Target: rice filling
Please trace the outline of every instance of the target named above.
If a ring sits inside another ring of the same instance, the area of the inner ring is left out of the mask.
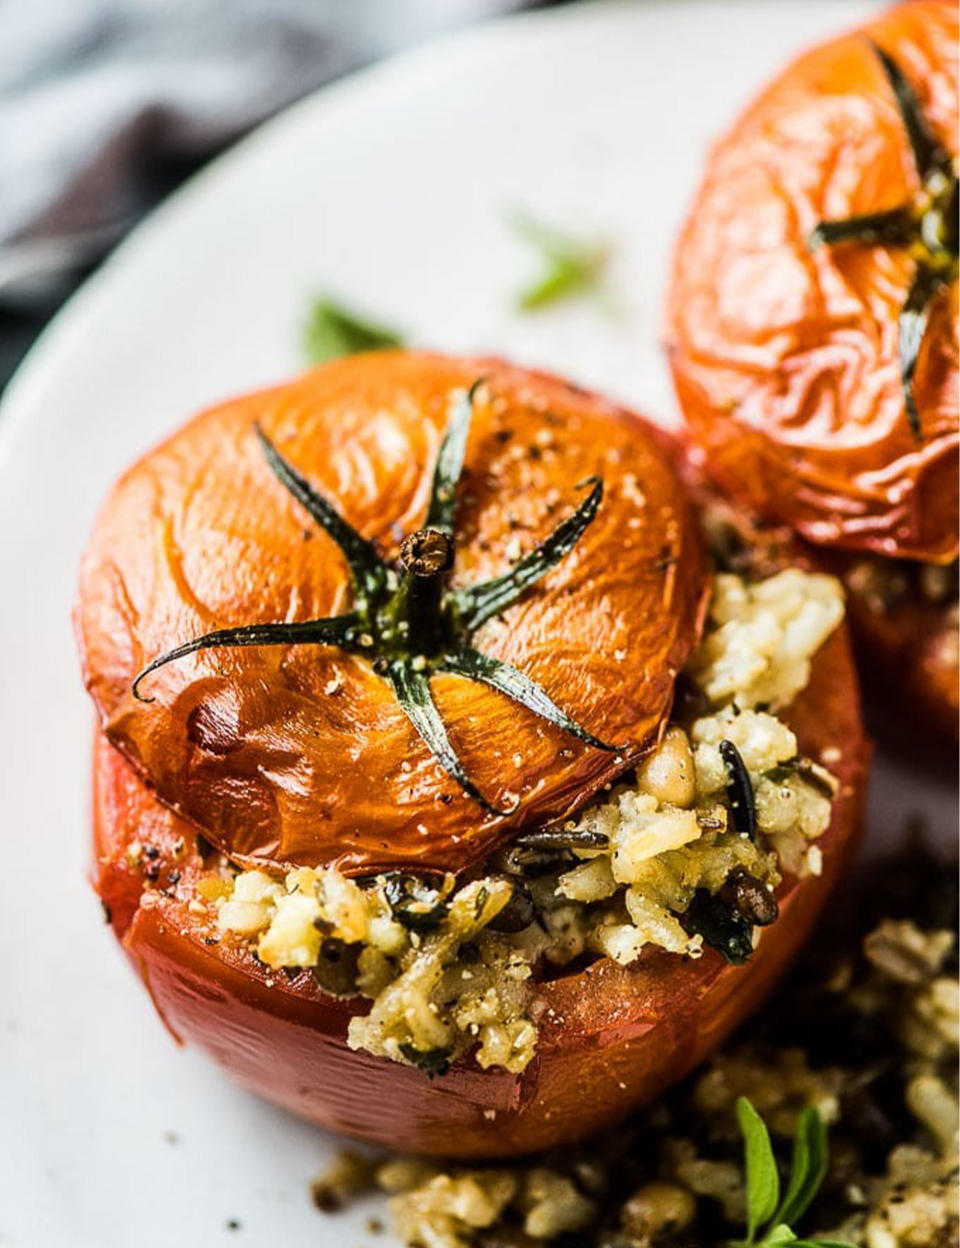
[[[195,910],[208,916],[224,938],[247,944],[269,968],[310,971],[330,994],[369,998],[370,1012],[350,1020],[349,1046],[419,1066],[430,1076],[443,1074],[451,1061],[471,1051],[478,1065],[522,1072],[536,1051],[536,974],[545,966],[563,967],[582,955],[602,955],[629,966],[653,948],[696,959],[709,944],[733,962],[747,961],[764,927],[777,919],[775,892],[784,876],[819,875],[823,859],[816,842],[828,828],[836,782],[824,762],[800,757],[795,735],[776,714],[808,684],[812,657],[844,617],[843,590],[833,577],[789,569],[755,583],[728,572],[716,575],[705,635],[683,676],[700,713],[676,711],[657,749],[571,819],[519,838],[465,882],[447,878],[427,882],[392,871],[364,880],[350,880],[333,867],[293,870],[284,877],[261,870],[235,871],[226,861],[199,884]]]

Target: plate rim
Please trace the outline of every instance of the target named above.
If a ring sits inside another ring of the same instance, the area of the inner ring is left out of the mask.
[[[155,236],[174,218],[251,156],[274,142],[277,136],[301,126],[304,118],[314,113],[312,124],[319,127],[336,124],[336,112],[350,106],[354,96],[367,97],[373,92],[390,91],[410,77],[419,78],[443,56],[461,61],[495,53],[498,44],[548,24],[555,27],[589,24],[638,9],[637,0],[584,0],[578,4],[506,13],[430,37],[423,42],[357,68],[318,87],[269,116],[208,161],[147,212],[55,312],[36,337],[0,394],[0,476],[12,461],[21,432],[42,403],[44,389],[96,311],[99,302],[109,297],[113,277],[151,248]],[[710,0],[667,0],[671,7],[697,8]]]

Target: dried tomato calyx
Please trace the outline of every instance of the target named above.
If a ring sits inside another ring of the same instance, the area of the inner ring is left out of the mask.
[[[402,710],[436,759],[470,797],[493,815],[512,813],[492,805],[468,778],[450,741],[429,687],[432,675],[445,671],[488,685],[592,747],[612,751],[618,748],[596,738],[559,707],[537,683],[513,666],[473,648],[472,635],[483,623],[504,611],[571,551],[596,515],[602,500],[603,482],[595,477],[579,484],[590,492],[538,547],[509,565],[502,576],[454,590],[446,582],[455,558],[454,534],[460,481],[473,406],[483,379],[479,379],[455,405],[437,457],[425,524],[402,541],[398,562],[388,561],[286,459],[259,426],[253,426],[269,468],[318,525],[337,543],[347,562],[353,586],[353,609],[343,615],[295,622],[265,622],[220,629],[186,641],[154,658],[136,675],[131,689],[137,701],[153,701],[139,692],[144,679],[164,665],[205,649],[278,645],[329,645],[369,658],[375,672],[390,684]]]
[[[958,180],[956,163],[937,140],[911,86],[894,58],[877,44],[872,45],[890,85],[907,135],[921,188],[910,201],[885,211],[818,223],[809,238],[810,247],[858,242],[870,245],[907,248],[916,260],[913,278],[899,316],[899,362],[905,407],[910,428],[918,442],[923,436],[914,394],[913,379],[932,304],[942,289],[958,279]]]

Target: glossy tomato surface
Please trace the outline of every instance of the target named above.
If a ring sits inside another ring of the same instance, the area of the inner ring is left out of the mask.
[[[937,142],[956,160],[958,112],[958,14],[956,4],[937,0],[909,0],[868,25],[802,55],[761,94],[714,149],[700,191],[678,241],[668,310],[667,343],[678,396],[707,470],[727,493],[774,519],[787,522],[813,542],[943,563],[957,556],[958,414],[957,283],[948,283],[933,301],[917,364],[914,387],[921,439],[910,431],[901,379],[899,319],[918,261],[912,248],[851,243],[810,247],[811,234],[818,223],[919,203],[922,193],[908,135],[876,47],[893,57],[917,98]]]
[[[758,948],[747,966],[731,967],[710,949],[696,962],[654,950],[626,969],[607,959],[537,986],[533,1010],[541,1029],[536,1057],[522,1075],[478,1068],[469,1056],[457,1062],[447,1076],[430,1081],[418,1070],[347,1048],[346,1033],[350,1017],[368,1003],[328,997],[306,970],[291,978],[258,962],[248,947],[219,937],[211,921],[190,911],[195,884],[206,868],[194,828],[159,803],[128,763],[99,733],[94,750],[94,881],[124,948],[169,1029],[180,1040],[198,1045],[247,1088],[315,1122],[391,1148],[464,1157],[501,1157],[569,1143],[619,1120],[689,1070],[760,1002],[798,951],[851,859],[859,830],[869,753],[860,719],[857,684],[844,628],[832,636],[814,659],[811,682],[786,714],[807,756],[826,760],[841,783],[829,828],[822,839],[823,875],[798,881],[788,877],[779,891],[780,918],[762,931]]]
[[[653,744],[671,708],[675,676],[698,639],[708,584],[700,540],[681,485],[655,434],[637,418],[564,382],[491,360],[393,352],[336,361],[278,388],[238,399],[199,416],[124,474],[101,510],[82,568],[77,624],[84,674],[106,734],[168,806],[191,820],[235,862],[314,866],[334,862],[353,874],[393,864],[455,871],[476,862],[517,828],[564,814]],[[506,819],[482,808],[441,768],[368,658],[319,645],[206,650],[151,673],[143,688],[152,701],[136,701],[131,686],[138,671],[158,655],[211,629],[337,615],[352,608],[354,593],[344,555],[272,473],[255,432],[257,424],[301,475],[389,560],[424,519],[437,452],[453,406],[479,377],[461,484],[452,585],[496,577],[521,553],[530,551],[582,501],[586,478],[602,478],[603,496],[596,516],[572,550],[516,603],[481,627],[473,644],[537,681],[558,706],[616,751],[594,749],[487,686],[442,672],[432,679],[433,697],[468,776],[502,808],[517,807]]]

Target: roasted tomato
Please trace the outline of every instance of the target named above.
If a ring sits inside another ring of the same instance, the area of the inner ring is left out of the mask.
[[[960,630],[958,626],[958,566],[854,556],[841,551],[822,560],[843,582],[847,591],[848,616],[863,669],[863,681],[876,696],[876,722],[871,726],[878,736],[895,744],[904,753],[912,753],[938,770],[955,769],[960,701],[957,676],[960,671]],[[910,733],[904,733],[903,711],[909,710]]]
[[[923,659],[897,669],[903,704],[935,706],[930,722],[956,732],[957,678],[956,607],[912,591],[891,610],[877,611],[878,595],[858,592],[865,579],[921,585],[924,576],[892,564],[904,560],[949,567],[958,557],[957,145],[958,17],[956,5],[938,0],[910,0],[869,24],[801,56],[760,95],[716,147],[677,248],[668,312],[667,344],[678,396],[704,467],[728,495],[776,522],[785,522],[815,544],[853,553],[835,558],[852,594],[854,622],[870,659],[911,651],[919,618],[925,639]]]
[[[656,740],[672,704],[674,679],[697,639],[707,583],[701,544],[681,488],[647,429],[610,404],[556,380],[490,361],[388,352],[339,362],[277,389],[244,398],[203,414],[125,474],[102,509],[83,565],[77,623],[85,677],[106,734],[171,808],[193,820],[233,861],[291,866],[334,862],[355,875],[392,864],[462,871],[520,827],[559,816],[617,775]]]
[[[603,958],[536,986],[541,1025],[537,1056],[521,1075],[458,1061],[442,1079],[428,1080],[419,1070],[348,1048],[349,1019],[368,1003],[328,996],[307,970],[293,977],[267,968],[250,950],[219,939],[190,905],[210,854],[194,827],[160,804],[128,763],[98,733],[94,755],[95,884],[119,938],[171,1033],[181,1041],[200,1046],[245,1087],[316,1123],[390,1147],[446,1156],[505,1156],[563,1144],[617,1121],[688,1071],[760,1002],[803,943],[837,880],[849,866],[860,821],[867,753],[859,718],[856,681],[846,638],[836,633],[816,658],[811,682],[787,715],[807,755],[820,757],[825,749],[841,786],[822,846],[823,875],[786,881],[779,893],[780,918],[765,930],[752,960],[744,967],[730,966],[712,949],[694,962],[655,949],[629,968]]]
[[[560,381],[499,363],[396,353],[355,358],[205,414],[126,474],[104,507],[83,570],[77,622],[87,681],[103,718],[94,751],[94,882],[114,929],[172,1033],[205,1049],[244,1085],[312,1120],[391,1147],[462,1156],[503,1156],[575,1139],[622,1116],[685,1072],[758,1002],[799,946],[848,861],[858,826],[867,754],[837,581],[797,567],[795,538],[741,553],[720,578],[705,554],[704,531],[724,555],[667,439],[636,418]]]

